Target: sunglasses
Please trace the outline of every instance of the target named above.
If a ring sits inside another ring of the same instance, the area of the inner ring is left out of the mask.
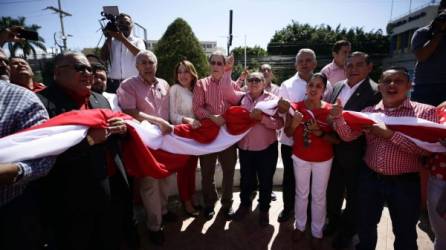
[[[92,67],[89,66],[85,64],[79,63],[74,63],[76,64],[72,64],[60,65],[59,68],[64,67],[73,67],[74,70],[78,72],[82,72],[91,74],[93,71]]]
[[[247,82],[252,83],[256,83],[256,84],[261,82],[262,80],[258,78],[249,78],[248,77]]]
[[[223,62],[217,61],[210,61],[210,63],[213,67],[215,65],[219,66],[223,66]]]

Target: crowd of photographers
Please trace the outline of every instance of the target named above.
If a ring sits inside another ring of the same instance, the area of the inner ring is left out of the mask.
[[[73,110],[104,108],[126,113],[139,121],[147,121],[159,127],[163,134],[171,133],[175,124],[190,124],[194,129],[201,126],[200,119],[208,118],[220,127],[225,123],[224,113],[231,106],[242,106],[248,110],[255,125],[240,142],[220,152],[194,157],[177,174],[178,191],[186,215],[211,219],[215,214],[215,206],[219,198],[214,179],[218,159],[223,173],[221,201],[223,218],[240,222],[252,211],[252,197],[259,193],[259,226],[269,226],[269,208],[276,195],[272,191],[274,174],[280,151],[284,168],[282,188],[283,208],[277,220],[282,223],[293,219],[295,228],[290,241],[300,242],[308,223],[314,249],[322,249],[322,239],[333,235],[332,245],[336,250],[351,247],[354,234],[360,237],[355,249],[376,249],[377,227],[384,205],[389,209],[395,236],[394,249],[418,249],[416,227],[424,203],[422,191],[427,181],[420,180],[420,172],[427,168],[430,172],[427,182],[427,210],[435,239],[435,250],[446,249],[446,156],[442,154],[429,154],[403,136],[381,124],[373,125],[361,134],[352,132],[341,116],[343,110],[364,111],[394,116],[410,116],[440,123],[435,106],[442,107],[446,89],[446,2],[442,0],[437,16],[431,24],[416,31],[412,39],[412,48],[417,60],[414,79],[415,90],[409,99],[412,81],[404,68],[392,67],[383,71],[378,84],[369,77],[373,64],[367,54],[359,51],[351,52],[351,44],[343,39],[333,45],[333,60],[318,73],[313,72],[317,66],[316,53],[310,49],[302,49],[295,55],[296,74],[278,86],[272,82],[273,76],[271,65],[265,64],[256,72],[246,70],[236,82],[230,78],[235,59],[218,51],[209,56],[210,75],[199,77],[193,64],[186,60],[179,61],[174,70],[175,82],[170,85],[156,76],[157,56],[146,49],[144,41],[132,35],[133,21],[129,15],[121,13],[115,19],[114,26],[105,29],[106,39],[99,56],[68,52],[55,56],[54,83],[49,86],[33,81],[34,72],[25,58],[8,56],[0,49],[0,138],[41,123],[60,114]],[[143,220],[153,244],[162,245],[165,239],[163,224],[178,220],[177,216],[166,208],[171,178],[129,178],[121,157],[120,140],[128,131],[123,118],[111,118],[104,129],[90,128],[84,140],[58,156],[13,163],[0,161],[0,249],[138,249],[139,241],[134,220]],[[21,27],[11,27],[0,32],[0,45],[9,42],[19,42],[28,37]],[[237,159],[240,163],[240,206],[235,212],[232,207],[234,171]],[[258,101],[278,100],[278,112],[270,117],[254,108]],[[199,162],[203,198],[200,205],[195,196],[195,173]],[[136,206],[142,206],[145,215],[138,219],[134,213]],[[307,206],[311,206],[311,216],[307,222]],[[293,116],[287,113],[291,105],[296,111]],[[345,198],[347,207],[341,209]]]

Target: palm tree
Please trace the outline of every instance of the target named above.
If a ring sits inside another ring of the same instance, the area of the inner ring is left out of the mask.
[[[32,54],[35,59],[36,57],[36,48],[40,49],[46,52],[46,48],[44,43],[44,39],[40,36],[39,36],[37,41],[25,40],[21,42],[12,42],[8,43],[8,47],[11,56],[15,56],[17,52],[21,50],[25,58]],[[14,25],[23,27],[26,30],[38,31],[41,27],[35,24],[29,26],[25,24],[25,17],[19,17],[15,19],[11,17],[1,17],[0,22],[0,30],[7,28]]]

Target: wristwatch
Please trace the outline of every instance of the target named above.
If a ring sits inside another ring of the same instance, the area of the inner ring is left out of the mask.
[[[13,183],[15,183],[20,180],[23,176],[24,175],[24,171],[23,167],[19,164],[17,166],[18,170],[16,175],[13,180]]]

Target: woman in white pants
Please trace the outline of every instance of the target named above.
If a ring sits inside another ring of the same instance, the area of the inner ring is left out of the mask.
[[[307,84],[306,93],[306,99],[300,102],[291,104],[295,112],[294,116],[288,115],[286,120],[285,133],[289,136],[293,136],[294,140],[292,157],[293,161],[296,184],[295,213],[295,229],[293,233],[293,240],[298,241],[302,238],[305,228],[307,220],[307,216],[308,196],[310,192],[310,180],[312,176],[311,189],[311,204],[312,216],[311,229],[313,237],[313,246],[317,249],[321,247],[322,232],[326,216],[326,192],[333,156],[332,144],[336,139],[330,134],[333,130],[327,122],[327,119],[331,109],[331,105],[321,100],[327,84],[327,78],[322,74],[314,74]]]

